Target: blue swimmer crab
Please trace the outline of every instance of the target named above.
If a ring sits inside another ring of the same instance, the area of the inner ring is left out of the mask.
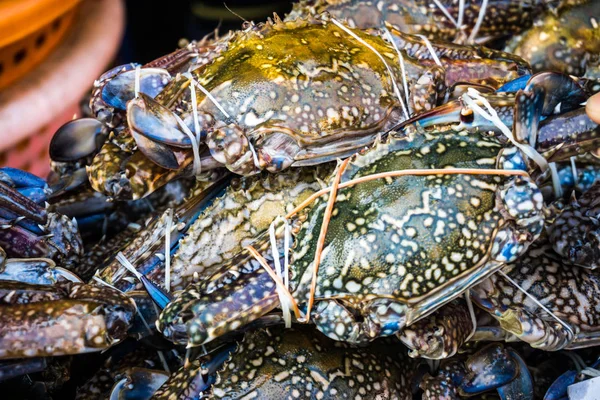
[[[503,0],[486,2],[445,0],[439,1],[422,0],[414,1],[379,0],[302,0],[294,4],[291,13],[286,16],[286,20],[292,20],[308,15],[315,15],[325,12],[345,21],[352,27],[361,29],[378,28],[386,23],[405,33],[422,34],[433,40],[457,41],[466,39],[472,42],[482,43],[510,36],[530,27],[534,19],[550,6],[558,1],[510,1]]]
[[[238,174],[253,174],[265,169],[276,173],[288,167],[314,164],[347,156],[372,143],[378,133],[386,130],[408,117],[410,112],[431,108],[443,100],[448,89],[458,82],[485,83],[495,88],[530,71],[526,63],[508,54],[480,47],[460,46],[441,42],[429,43],[418,37],[392,30],[387,43],[381,37],[350,29],[335,20],[323,17],[287,22],[277,21],[250,27],[231,35],[218,57],[188,74],[183,74],[172,80],[155,99],[141,93],[127,104],[128,133],[114,137],[115,145],[102,149],[88,169],[88,175],[94,188],[115,198],[142,197],[159,184],[182,175],[204,174],[222,166]],[[153,176],[154,184],[140,183],[140,188],[132,188],[133,176],[142,173],[132,161],[123,157],[152,160],[156,167],[143,176]],[[330,106],[322,107],[324,99]]]

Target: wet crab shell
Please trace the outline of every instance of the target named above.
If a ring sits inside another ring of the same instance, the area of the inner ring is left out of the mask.
[[[442,175],[408,176],[375,180],[339,190],[329,224],[316,284],[316,314],[324,312],[323,331],[333,338],[348,338],[353,328],[319,308],[318,301],[332,299],[364,314],[369,303],[382,299],[401,304],[396,327],[408,325],[459,295],[467,288],[495,271],[503,264],[517,258],[540,233],[544,223],[541,212],[543,203],[541,193],[531,181],[521,178],[492,175]],[[449,130],[434,133],[422,132],[394,138],[353,159],[341,176],[341,182],[367,175],[396,170],[439,168],[503,168],[504,154],[509,155],[495,138]],[[312,207],[297,238],[293,259],[292,285],[295,297],[301,305],[308,300],[316,245],[327,201],[322,197]]]

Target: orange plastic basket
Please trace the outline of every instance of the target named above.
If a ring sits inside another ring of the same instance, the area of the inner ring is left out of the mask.
[[[38,62],[29,72],[0,91],[0,165],[24,169],[41,176],[47,174],[49,169],[48,144],[55,130],[79,112],[79,104],[84,95],[89,92],[95,79],[107,69],[118,48],[124,28],[124,0],[90,0],[84,1],[68,0],[0,0],[0,59],[8,47],[1,44],[23,42],[26,37],[38,37],[46,29],[54,29],[52,24],[58,24],[57,32],[62,29],[68,31],[46,58]],[[7,18],[8,9],[15,18]],[[30,55],[30,47],[26,47],[26,56]],[[66,28],[73,21],[72,29]],[[7,59],[12,63],[13,54]],[[11,80],[16,79],[12,70]],[[49,42],[49,35],[43,41]],[[10,27],[7,21],[12,21]]]
[[[49,54],[59,43],[73,23],[77,7],[80,0],[0,0],[0,90],[24,75],[46,58]]]

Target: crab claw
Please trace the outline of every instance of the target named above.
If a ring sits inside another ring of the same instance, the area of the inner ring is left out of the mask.
[[[543,90],[544,94],[544,101],[541,113],[543,115],[550,115],[556,111],[564,112],[573,110],[580,107],[581,103],[586,101],[588,96],[585,89],[575,80],[569,76],[558,72],[544,72],[533,75],[525,87],[524,91],[531,91],[534,87]]]
[[[152,370],[134,367],[121,377],[114,385],[109,398],[111,400],[150,399],[156,390],[164,384],[169,379],[169,374],[163,371]]]
[[[518,364],[519,372],[516,378],[506,385],[499,387],[497,390],[501,400],[519,399],[526,400],[532,400],[534,396],[533,379],[528,369],[526,364],[519,354],[511,349],[507,349],[508,353],[513,357],[514,361]]]
[[[462,395],[471,395],[481,393],[488,390],[498,388],[507,385],[517,377],[519,373],[519,363],[508,350],[500,344],[494,343],[484,348],[471,356],[466,362],[467,373],[459,389]]]
[[[132,69],[120,73],[108,81],[102,90],[101,96],[103,101],[110,106],[120,110],[126,110],[127,102],[131,100],[135,97],[135,82],[137,73],[136,69]],[[171,76],[167,70],[158,68],[140,68],[139,73],[139,92],[149,96],[153,98],[160,93],[171,80]]]
[[[47,214],[44,208],[28,198],[17,190],[14,189],[2,182],[0,182],[0,206],[8,212],[28,219],[37,223],[45,223],[47,219]],[[0,215],[4,215],[4,213],[0,214]]]
[[[186,148],[190,148],[192,144],[190,137],[182,131],[181,127],[173,113],[167,108],[143,93],[140,93],[138,98],[134,99],[128,103],[127,110],[127,122],[131,130],[153,141],[177,147]]]
[[[99,151],[107,138],[108,133],[106,125],[94,118],[82,118],[67,122],[58,129],[52,138],[49,149],[50,157],[53,161],[64,162],[72,162],[92,155]]]

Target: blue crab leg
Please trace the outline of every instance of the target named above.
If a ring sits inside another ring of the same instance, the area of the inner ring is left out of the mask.
[[[55,301],[21,305],[13,305],[0,307],[0,359],[75,354],[101,350],[110,346],[111,342],[107,334],[106,319],[101,315],[93,313],[101,304],[88,301],[68,300]]]
[[[9,211],[20,216],[22,216],[35,222],[41,224],[45,224],[47,220],[47,214],[45,208],[37,204],[36,203],[9,186],[2,182],[0,182],[0,206]]]
[[[9,360],[0,361],[0,382],[24,375],[44,371],[47,367],[47,363],[45,358],[29,358],[31,359]]]
[[[14,168],[8,167],[0,168],[0,179],[6,183],[18,189],[23,188],[31,188],[33,187],[42,189],[46,187],[46,183],[45,180],[25,171]],[[5,174],[6,176],[2,175]]]

